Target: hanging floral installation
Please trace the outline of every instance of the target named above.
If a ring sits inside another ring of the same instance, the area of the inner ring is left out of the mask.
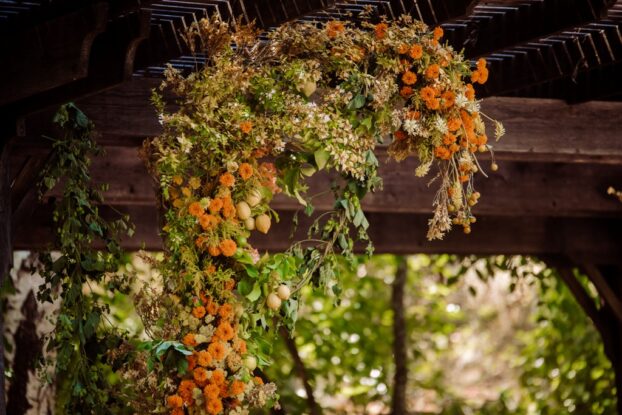
[[[388,138],[390,156],[398,161],[410,156],[418,157],[417,177],[433,172],[437,189],[427,238],[437,240],[457,224],[468,234],[475,219],[471,211],[481,195],[474,190],[473,175],[482,171],[475,154],[491,150],[473,84],[485,84],[489,73],[482,58],[473,69],[460,53],[442,43],[443,29],[429,30],[423,23],[404,17],[396,21],[375,24],[332,21],[324,25],[296,24],[280,27],[262,41],[252,27],[209,19],[193,24],[184,36],[192,52],[206,57],[207,65],[186,76],[169,67],[160,91],[153,96],[165,132],[144,144],[144,156],[160,190],[166,253],[157,263],[163,279],[164,292],[142,298],[138,308],[153,339],[145,353],[150,375],[145,377],[137,370],[139,393],[157,397],[155,406],[144,410],[173,414],[246,414],[250,408],[276,405],[278,398],[276,387],[259,376],[261,367],[270,363],[270,338],[281,324],[293,331],[300,289],[308,283],[338,292],[336,269],[340,261],[354,261],[354,243],[368,243],[367,223],[360,199],[381,186],[374,148]],[[279,215],[269,207],[273,196],[281,192],[297,199],[306,213],[313,216],[313,196],[307,194],[306,178],[324,169],[339,173],[331,189],[335,198],[334,210],[315,215],[306,240],[296,242],[284,253],[261,256],[248,240],[255,232],[267,234]],[[497,139],[503,134],[503,127],[493,119]]]

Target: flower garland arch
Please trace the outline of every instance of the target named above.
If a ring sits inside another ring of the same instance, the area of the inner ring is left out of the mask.
[[[205,54],[208,64],[186,77],[169,67],[161,89],[169,95],[155,93],[153,99],[165,132],[144,144],[144,157],[159,186],[164,220],[165,256],[156,263],[163,277],[164,292],[143,301],[141,315],[154,340],[147,357],[160,394],[151,412],[179,414],[244,414],[251,408],[274,405],[278,398],[276,387],[257,376],[256,368],[270,363],[270,336],[281,324],[293,330],[301,287],[309,283],[338,291],[336,268],[342,260],[354,261],[353,249],[356,240],[367,241],[368,224],[360,203],[365,194],[381,186],[374,149],[389,136],[388,153],[398,161],[414,154],[421,161],[415,175],[423,176],[435,167],[438,186],[427,238],[440,239],[455,223],[469,233],[474,219],[471,209],[480,198],[473,185],[473,176],[481,170],[475,154],[491,150],[473,84],[485,84],[489,74],[483,58],[474,67],[452,48],[442,43],[442,28],[429,29],[423,23],[404,17],[392,22],[354,24],[334,20],[323,25],[299,24],[282,26],[270,34],[268,40],[261,40],[251,26],[231,25],[214,18],[193,24],[183,36],[193,52]],[[306,194],[305,179],[323,169],[338,172],[333,188],[335,208],[316,217],[306,240],[296,242],[284,253],[260,256],[247,240],[255,232],[267,233],[278,216],[270,207],[271,197],[280,192],[296,198],[309,216],[313,213],[312,198]],[[494,120],[497,139],[503,134],[503,126]]]

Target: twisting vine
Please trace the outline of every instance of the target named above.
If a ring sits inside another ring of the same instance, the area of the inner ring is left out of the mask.
[[[53,120],[63,130],[63,136],[52,140],[52,160],[43,171],[40,186],[40,197],[59,185],[63,192],[55,201],[53,217],[53,228],[55,239],[53,250],[58,252],[58,256],[47,253],[41,255],[43,276],[45,280],[38,293],[38,300],[52,302],[60,297],[60,308],[54,331],[49,335],[47,348],[56,352],[52,359],[46,363],[54,367],[54,377],[57,391],[56,412],[60,414],[105,414],[116,413],[110,392],[110,375],[112,370],[106,359],[107,352],[119,344],[120,334],[106,322],[108,307],[100,302],[90,293],[95,286],[105,285],[107,272],[117,272],[122,261],[123,252],[117,239],[121,232],[133,232],[127,217],[110,222],[101,217],[98,206],[103,202],[102,189],[93,186],[89,172],[91,158],[101,153],[93,138],[93,123],[73,104],[62,105]],[[95,242],[104,246],[101,250],[94,248]]]

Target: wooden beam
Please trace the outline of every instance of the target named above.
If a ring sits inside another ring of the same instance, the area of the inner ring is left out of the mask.
[[[9,153],[10,149],[8,144],[0,145],[0,287],[4,287],[5,280],[10,278],[9,274],[12,267],[13,253],[11,227],[11,216],[12,212],[11,203],[10,175],[9,166]],[[5,387],[4,346],[4,341],[0,341],[0,415],[6,415]],[[0,313],[0,333],[3,333],[4,327],[4,313]],[[1,301],[2,306],[5,301]]]
[[[481,216],[469,236],[456,229],[443,240],[430,242],[425,239],[429,214],[383,213],[372,212],[367,215],[370,222],[370,236],[376,247],[376,252],[401,254],[422,253],[439,253],[488,255],[499,254],[542,255],[547,256],[566,255],[584,261],[590,260],[601,263],[621,263],[622,259],[619,254],[622,231],[622,219],[569,218],[517,217]],[[157,209],[150,206],[115,206],[116,210],[129,214],[136,225],[136,234],[122,243],[126,249],[133,250],[142,249],[157,250],[162,248]],[[51,217],[52,207],[48,205],[39,205],[28,222],[24,223],[13,235],[14,249],[39,249],[46,246],[51,240]],[[260,250],[282,251],[288,248],[293,240],[303,239],[308,221],[301,215],[301,225],[294,239],[289,239],[294,212],[280,211],[281,221],[275,224],[268,235],[254,234],[250,242]],[[102,207],[102,214],[114,216],[114,212]]]
[[[561,278],[571,291],[577,301],[592,321],[599,332],[602,333],[606,330],[606,326],[601,315],[600,311],[596,306],[596,304],[579,281],[578,281],[573,273],[572,268],[556,265],[556,268]]]
[[[0,106],[25,98],[87,76],[91,45],[97,35],[105,30],[108,17],[108,3],[97,2],[63,16],[47,21],[36,27],[21,33],[13,33],[11,41],[4,42],[5,46],[0,49],[2,56],[9,60],[0,67],[0,88],[3,92],[0,96]]]

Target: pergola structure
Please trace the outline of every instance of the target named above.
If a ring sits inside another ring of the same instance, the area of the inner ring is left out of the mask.
[[[434,193],[425,179],[414,179],[415,160],[388,164],[380,156],[384,191],[366,197],[371,237],[378,252],[406,253],[507,254],[537,255],[556,267],[602,335],[606,351],[616,371],[619,411],[622,415],[622,203],[606,193],[609,186],[622,185],[622,0],[157,0],[0,0],[0,149],[0,274],[5,275],[10,265],[12,249],[42,249],[51,239],[51,203],[38,203],[34,184],[51,151],[43,135],[52,135],[51,118],[58,105],[72,99],[93,120],[107,155],[93,161],[93,175],[96,181],[110,184],[105,200],[116,209],[131,214],[137,233],[124,243],[127,249],[161,249],[154,185],[137,153],[143,140],[158,134],[161,128],[149,101],[151,89],[158,85],[166,62],[182,69],[194,69],[202,57],[190,56],[178,32],[200,18],[216,13],[228,20],[254,21],[265,31],[291,20],[357,19],[357,13],[370,6],[375,16],[397,17],[403,13],[444,28],[447,40],[470,58],[485,57],[490,64],[490,81],[479,92],[485,113],[504,122],[508,135],[493,146],[501,169],[476,183],[483,196],[475,210],[478,220],[469,236],[455,230],[442,241],[429,242],[424,238]],[[298,203],[284,197],[273,201],[283,220],[270,235],[254,239],[258,249],[279,250],[289,246],[289,225]],[[571,273],[574,267],[582,268],[599,291],[599,302],[595,303]],[[318,200],[317,209],[331,209],[330,199]],[[326,187],[329,179],[318,177],[311,187]]]

